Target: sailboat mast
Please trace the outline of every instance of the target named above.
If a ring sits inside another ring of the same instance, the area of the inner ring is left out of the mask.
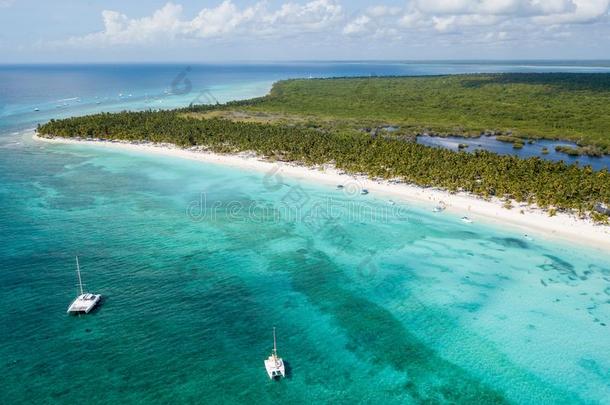
[[[81,277],[79,265],[78,256],[76,256],[77,273],[78,277],[80,290],[80,294],[82,295],[84,294]]]
[[[274,345],[273,351],[275,355],[277,355],[276,340],[276,329],[277,328],[273,327],[273,331]]]

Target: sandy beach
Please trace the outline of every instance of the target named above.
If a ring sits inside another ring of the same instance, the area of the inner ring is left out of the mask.
[[[446,205],[446,211],[461,216],[467,216],[474,222],[488,223],[497,226],[508,226],[528,236],[557,239],[601,249],[610,249],[610,226],[598,225],[589,220],[578,219],[575,215],[560,213],[551,217],[543,210],[534,207],[514,204],[512,209],[503,208],[503,201],[496,199],[488,201],[466,193],[450,193],[442,190],[383,180],[370,179],[364,176],[346,174],[331,167],[320,167],[310,168],[291,163],[267,161],[250,153],[243,153],[232,155],[218,154],[200,150],[179,148],[170,144],[136,143],[97,140],[39,137],[34,133],[33,139],[40,142],[63,144],[91,145],[128,151],[162,155],[199,161],[205,163],[225,165],[315,182],[324,183],[334,186],[342,184],[347,187],[367,189],[371,193],[386,196],[398,202],[402,201],[422,204],[430,209],[442,202]]]

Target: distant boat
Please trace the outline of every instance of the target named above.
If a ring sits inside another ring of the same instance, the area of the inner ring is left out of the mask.
[[[34,108],[34,111],[38,112],[39,110],[40,112],[39,108]]]
[[[465,223],[472,223],[473,221],[469,217],[465,216],[461,218],[461,221]]]
[[[362,195],[366,195],[370,193],[369,192],[367,189],[362,189],[360,194]]]
[[[389,200],[388,203],[393,206],[393,205],[397,204],[392,200]]]
[[[87,314],[97,306],[101,299],[101,294],[84,293],[80,270],[78,258],[76,256],[77,273],[80,291],[80,295],[72,302],[67,311],[70,314],[83,313]]]
[[[338,184],[336,188],[339,190],[343,189],[344,187],[341,183],[339,186]]]
[[[275,326],[273,329],[273,334],[274,344],[272,354],[264,362],[267,373],[270,379],[277,379],[285,376],[285,368],[284,364],[283,359],[277,356],[276,337]]]

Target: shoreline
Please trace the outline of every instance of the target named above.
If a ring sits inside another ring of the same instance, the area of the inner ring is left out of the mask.
[[[362,175],[347,174],[329,166],[322,168],[314,168],[302,166],[292,163],[268,161],[251,153],[244,152],[232,155],[219,154],[198,149],[183,149],[171,144],[140,143],[123,141],[106,141],[80,138],[76,139],[56,137],[50,138],[40,137],[35,132],[31,138],[35,141],[58,144],[91,145],[128,151],[167,156],[257,171],[263,173],[272,171],[291,178],[319,182],[334,186],[341,184],[356,184],[361,188],[402,201],[430,206],[430,210],[441,201],[446,204],[446,211],[459,215],[466,215],[474,221],[499,226],[507,225],[526,234],[533,232],[544,237],[582,244],[598,249],[610,249],[610,226],[596,225],[590,220],[577,219],[574,215],[559,213],[551,218],[544,210],[524,205],[516,206],[511,209],[504,208],[502,201],[496,199],[489,201],[467,193],[450,193],[441,189],[425,188],[411,184],[372,179]]]

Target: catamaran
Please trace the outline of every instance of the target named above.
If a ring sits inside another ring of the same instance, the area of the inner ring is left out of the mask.
[[[87,313],[94,309],[101,299],[101,294],[85,293],[84,291],[81,277],[79,264],[78,257],[76,257],[77,274],[79,283],[80,295],[72,302],[67,311],[68,314]]]
[[[274,326],[273,331],[274,344],[272,354],[264,361],[265,367],[270,379],[275,379],[285,377],[285,368],[284,364],[283,359],[277,356],[276,339],[276,334]]]

